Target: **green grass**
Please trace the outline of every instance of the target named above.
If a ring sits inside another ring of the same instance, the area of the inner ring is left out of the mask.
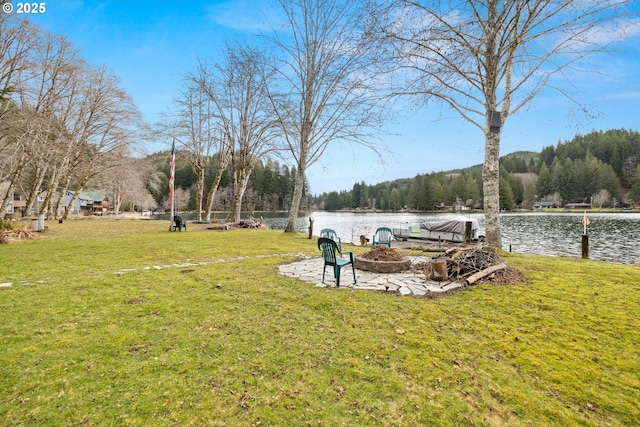
[[[167,223],[158,221],[90,220],[48,224],[50,228],[36,240],[0,245],[0,283],[12,282],[13,286],[0,288],[0,425],[249,426],[406,426],[427,425],[548,426],[553,425],[634,426],[640,418],[640,267],[575,259],[504,254],[508,264],[523,271],[529,283],[505,286],[480,285],[442,299],[426,299],[344,289],[325,289],[278,275],[277,265],[295,260],[294,256],[273,256],[279,253],[317,254],[315,243],[303,235],[264,230],[206,231],[190,224],[188,233],[169,233]],[[193,266],[171,266],[182,263],[198,263]]]

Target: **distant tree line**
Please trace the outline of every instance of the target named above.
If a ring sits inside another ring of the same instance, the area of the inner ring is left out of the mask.
[[[538,200],[551,200],[564,204],[574,202],[584,202],[603,207],[617,200],[626,200],[640,204],[640,135],[637,131],[619,130],[593,131],[587,135],[578,135],[572,140],[545,147],[541,153],[529,152],[518,152],[500,158],[500,208],[508,211],[517,207],[531,209]],[[398,210],[402,209],[425,210],[435,210],[445,208],[477,208],[482,206],[482,170],[480,164],[461,170],[422,174],[409,178],[368,185],[364,182],[354,184],[351,190],[324,193],[313,199],[314,207],[323,210],[361,209]]]

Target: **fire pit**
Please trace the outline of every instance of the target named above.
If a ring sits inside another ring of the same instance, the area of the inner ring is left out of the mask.
[[[370,251],[361,255],[354,256],[354,264],[355,268],[376,273],[396,273],[408,270],[410,268],[411,260],[403,256],[393,249],[383,245],[379,245],[373,247]]]

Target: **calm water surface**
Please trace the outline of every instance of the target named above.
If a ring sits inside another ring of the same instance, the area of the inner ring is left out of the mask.
[[[583,212],[574,213],[509,213],[500,215],[503,249],[518,253],[529,253],[546,255],[581,256],[581,237],[583,230],[581,223]],[[315,212],[300,214],[296,226],[298,232],[308,232],[310,215],[314,220],[313,234],[317,236],[322,228],[333,228],[344,242],[358,242],[360,234],[371,238],[377,227],[399,228],[418,225],[421,221],[450,219],[455,217],[476,218],[480,226],[480,234],[484,234],[484,215],[475,213],[462,215],[430,213],[362,213]],[[622,262],[630,264],[640,262],[640,213],[587,213],[591,223],[588,228],[589,240],[589,255],[591,259]],[[287,222],[287,214],[263,214],[263,222],[273,229],[284,229]]]

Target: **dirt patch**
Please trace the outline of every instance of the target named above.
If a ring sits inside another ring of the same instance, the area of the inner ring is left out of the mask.
[[[481,280],[480,283],[488,283],[500,285],[521,284],[525,284],[529,283],[523,273],[516,269],[512,268],[508,268],[496,272],[490,276]]]
[[[404,261],[406,258],[394,249],[387,246],[380,245],[376,245],[369,251],[359,256],[368,260],[379,261]]]

